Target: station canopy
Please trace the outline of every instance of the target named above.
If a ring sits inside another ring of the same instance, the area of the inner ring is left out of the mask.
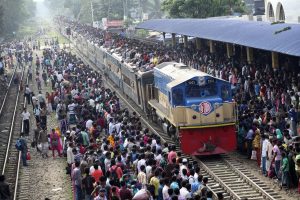
[[[234,44],[281,53],[300,57],[300,24],[291,24],[281,23],[273,24],[266,22],[249,21],[233,19],[213,19],[155,19],[146,21],[138,24],[136,28],[139,29],[151,30],[168,33],[172,33],[189,36],[205,39],[229,43]]]

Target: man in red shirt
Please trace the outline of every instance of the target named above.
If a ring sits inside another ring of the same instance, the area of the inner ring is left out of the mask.
[[[114,178],[117,178],[119,180],[122,178],[123,174],[122,168],[116,165],[115,160],[112,160],[111,163],[111,167],[109,169],[110,173],[112,177],[112,179],[115,173],[117,177]]]
[[[94,164],[94,169],[95,169],[93,173],[91,174],[94,178],[96,182],[99,182],[100,179],[103,175],[103,173],[101,169],[99,169],[98,164]]]
[[[177,156],[176,150],[176,146],[174,145],[173,144],[171,152],[169,152],[168,157],[168,162],[171,163],[172,163],[173,158],[176,158]]]

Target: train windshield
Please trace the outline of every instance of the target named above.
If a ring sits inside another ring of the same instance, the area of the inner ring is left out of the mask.
[[[217,91],[214,83],[211,84],[207,84],[203,86],[195,85],[188,85],[186,88],[187,97],[189,98],[193,98],[198,97],[205,98],[218,95],[217,94]]]

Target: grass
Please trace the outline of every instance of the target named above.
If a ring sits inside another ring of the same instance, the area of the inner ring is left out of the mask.
[[[20,27],[17,33],[16,34],[16,38],[21,39],[22,39],[27,36],[30,36],[36,34],[39,28],[39,24],[38,26],[37,22],[33,21],[29,21],[25,23],[21,26]]]
[[[68,44],[69,42],[70,41],[59,33],[54,30],[51,29],[51,31],[47,33],[48,38],[49,37],[53,37],[56,38],[57,36],[59,43],[60,44],[65,44],[63,43]]]

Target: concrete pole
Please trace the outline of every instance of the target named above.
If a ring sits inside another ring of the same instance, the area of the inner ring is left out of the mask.
[[[278,69],[279,65],[278,53],[276,52],[272,52],[272,68],[274,69]]]
[[[172,47],[175,47],[176,45],[176,36],[175,38],[176,34],[174,33],[172,33]]]
[[[226,43],[227,55],[228,58],[231,58],[233,54],[233,45],[229,43]]]
[[[253,60],[253,48],[247,47],[246,48],[247,56],[247,60],[248,64],[252,64]]]
[[[210,53],[215,53],[215,46],[214,41],[210,40],[209,41]]]
[[[199,51],[202,47],[202,42],[200,38],[196,38],[196,47]]]

